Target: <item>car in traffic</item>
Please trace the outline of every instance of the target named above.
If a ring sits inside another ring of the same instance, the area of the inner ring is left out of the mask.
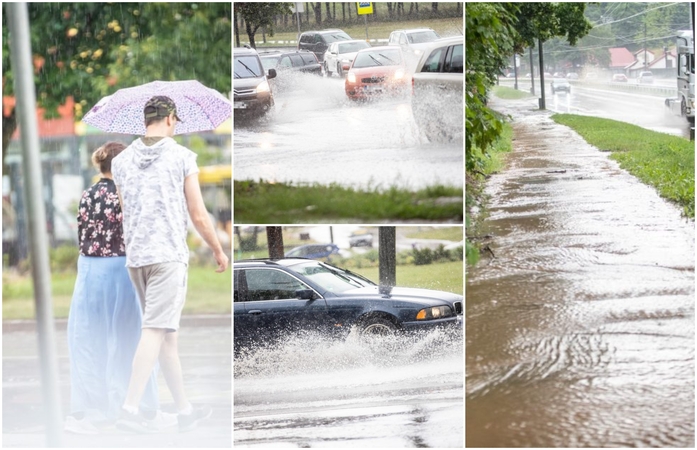
[[[413,66],[416,64],[423,53],[428,48],[429,43],[441,38],[433,29],[427,28],[416,28],[414,29],[408,29],[396,30],[390,33],[388,40],[388,45],[399,46],[405,56],[408,60],[408,67],[413,70]]]
[[[579,79],[579,75],[578,74],[574,72],[571,72],[566,75],[566,76],[567,79],[572,80],[577,80]]]
[[[641,84],[653,84],[654,79],[653,76],[652,72],[648,71],[641,71],[638,77],[638,83]]]
[[[370,44],[364,40],[352,40],[348,41],[341,41],[330,44],[323,58],[323,68],[325,73],[330,77],[334,72],[341,77],[348,71],[358,51],[370,47]]]
[[[327,260],[333,255],[339,254],[339,247],[331,242],[327,244],[312,244],[302,245],[294,248],[285,253],[285,257],[300,257],[312,259],[320,259]]]
[[[352,247],[363,247],[361,246],[372,247],[373,245],[373,234],[366,232],[354,232],[349,237],[349,246]]]
[[[266,113],[274,104],[273,94],[268,80],[276,77],[276,69],[265,70],[256,50],[244,47],[240,48],[236,47],[233,52],[234,60],[233,70],[234,74],[233,87],[233,100],[234,114],[236,118],[243,118],[257,117]]]
[[[307,51],[271,51],[269,52],[260,52],[259,55],[261,62],[265,70],[275,69],[279,76],[284,72],[297,72],[317,74],[321,75],[321,66],[314,53]]]
[[[628,78],[623,74],[614,74],[612,77],[612,81],[615,82],[628,82]]]
[[[457,36],[440,39],[431,43],[417,64],[416,70],[412,76],[412,96],[411,103],[413,115],[416,123],[420,130],[431,140],[436,139],[457,140],[462,136],[463,110],[463,36]]]
[[[400,49],[393,46],[380,46],[368,48],[358,51],[345,79],[345,91],[348,98],[353,100],[371,98],[377,95],[392,94],[408,94],[410,79],[406,69],[404,58]]]
[[[550,84],[552,94],[561,91],[568,93],[571,91],[571,86],[568,80],[564,78],[554,78]]]
[[[316,56],[319,62],[323,62],[324,55],[331,43],[343,41],[354,40],[346,33],[339,29],[325,29],[327,30],[312,31],[308,31],[301,33],[298,43],[298,50],[307,50],[313,52]]]
[[[353,329],[361,337],[381,337],[441,329],[447,329],[459,333],[462,329],[462,295],[427,289],[395,287],[389,288],[379,286],[363,276],[324,262],[301,258],[245,260],[234,263],[233,326],[235,351],[255,345],[274,343],[298,333],[313,332],[344,339]]]

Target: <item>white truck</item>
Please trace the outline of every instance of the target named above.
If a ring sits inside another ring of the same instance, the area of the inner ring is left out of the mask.
[[[686,118],[689,122],[694,123],[695,113],[695,76],[694,53],[694,40],[692,31],[682,31],[678,33],[676,40],[677,48],[677,91],[678,97],[666,99],[665,104],[672,112]]]

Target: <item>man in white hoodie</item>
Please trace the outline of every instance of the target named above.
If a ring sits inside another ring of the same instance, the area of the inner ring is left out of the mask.
[[[194,429],[199,421],[210,416],[211,406],[193,407],[184,392],[182,371],[178,353],[178,328],[186,294],[189,253],[187,242],[187,214],[191,219],[194,227],[212,250],[220,273],[227,269],[228,259],[221,246],[202,199],[195,153],[175,142],[172,138],[178,118],[174,102],[167,96],[156,96],[147,101],[144,111],[146,130],[145,136],[136,140],[112,161],[112,174],[122,202],[124,235],[126,243],[126,265],[143,307],[141,338],[133,360],[131,377],[121,416],[116,425],[119,429],[138,432],[153,431],[151,422],[139,412],[138,407],[146,382],[158,359],[178,412],[179,431]]]

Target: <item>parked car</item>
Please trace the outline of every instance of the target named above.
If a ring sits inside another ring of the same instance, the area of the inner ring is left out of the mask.
[[[628,82],[628,78],[623,74],[614,74],[612,78],[612,81],[615,82]]]
[[[379,95],[390,93],[408,93],[409,79],[401,49],[391,46],[382,46],[363,49],[358,52],[349,70],[345,83],[345,92],[350,99],[364,99]]]
[[[388,45],[399,46],[408,61],[407,64],[411,71],[425,50],[428,48],[428,44],[440,38],[440,36],[433,30],[429,28],[417,28],[413,29],[396,30],[391,33],[388,40]]]
[[[353,40],[350,36],[340,29],[326,29],[328,30],[314,31],[307,31],[302,33],[298,41],[298,49],[311,51],[315,54],[319,62],[323,62],[324,55],[330,44],[334,42]]]
[[[419,129],[431,140],[436,139],[458,140],[462,137],[463,109],[463,36],[443,38],[432,42],[419,61],[412,77],[412,99],[411,104],[414,118]]]
[[[363,246],[372,247],[373,245],[373,235],[369,233],[365,232],[359,233],[352,233],[349,237],[349,243],[350,247],[359,247]]]
[[[234,48],[233,54],[234,58],[233,104],[235,117],[246,118],[265,114],[274,104],[273,94],[268,80],[276,77],[276,69],[265,70],[255,49],[248,48]]]
[[[272,343],[298,332],[311,331],[338,337],[345,337],[354,328],[361,337],[377,337],[446,328],[459,333],[462,329],[462,296],[442,291],[398,287],[383,289],[368,279],[352,272],[318,261],[300,258],[287,258],[276,260],[245,260],[234,263],[233,271],[234,283],[234,351],[256,343]]]
[[[595,72],[589,72],[585,74],[585,79],[589,80],[593,80],[598,78],[598,74]]]
[[[324,72],[329,76],[335,73],[342,77],[349,69],[358,51],[370,47],[369,42],[362,40],[352,40],[348,41],[341,41],[332,43],[324,54],[323,61]]]
[[[300,257],[312,259],[329,259],[332,255],[339,254],[339,249],[337,245],[331,243],[327,244],[311,244],[298,246],[285,253],[285,257]]]
[[[564,74],[560,72],[555,72],[553,75],[553,77],[558,78],[563,78],[564,76]]]
[[[566,77],[567,79],[572,80],[578,80],[579,77],[577,73],[573,72],[571,72],[566,75]]]
[[[557,93],[555,92],[563,91],[567,93],[570,93],[571,88],[570,84],[567,79],[563,78],[554,78],[551,83],[551,88],[552,94]]]
[[[638,83],[641,84],[653,84],[653,76],[652,72],[648,71],[644,71],[640,73],[638,77]]]
[[[287,71],[293,71],[307,73],[321,74],[321,66],[314,53],[307,51],[291,51],[289,52],[276,51],[272,52],[263,52],[259,53],[260,59],[265,70],[275,69],[278,74]]]

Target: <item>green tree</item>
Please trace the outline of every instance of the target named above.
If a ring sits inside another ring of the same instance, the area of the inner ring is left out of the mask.
[[[70,96],[76,101],[76,116],[80,117],[103,96],[121,88],[158,79],[198,79],[210,87],[223,92],[231,91],[230,4],[164,3],[28,3],[37,101],[49,117],[55,116],[58,107]],[[11,38],[7,29],[6,14],[3,14],[3,95],[13,95],[13,74],[9,56],[9,45]],[[3,115],[3,158],[17,124],[13,110],[8,116]]]
[[[255,40],[254,36],[259,28],[266,27],[266,33],[270,36],[274,36],[274,29],[275,17],[287,14],[292,14],[291,9],[292,3],[282,2],[274,2],[244,3],[234,2],[234,9],[235,15],[239,14],[243,19],[245,24],[245,30],[249,39],[251,48],[256,48]],[[321,18],[321,2],[316,2],[316,14],[318,10]]]

